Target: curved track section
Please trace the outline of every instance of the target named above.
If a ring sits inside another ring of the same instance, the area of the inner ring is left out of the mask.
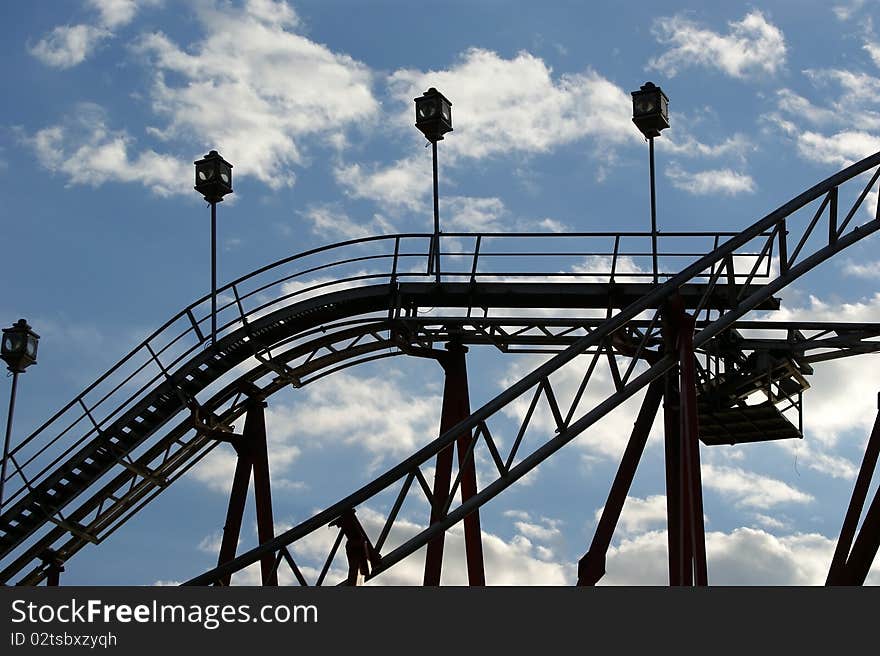
[[[616,405],[676,363],[668,357],[657,357],[649,370],[636,373],[635,363],[649,355],[664,303],[681,294],[696,313],[708,316],[696,340],[702,346],[752,309],[772,306],[772,294],[822,261],[877,229],[877,219],[855,227],[852,220],[880,175],[878,171],[853,194],[847,215],[839,216],[843,184],[877,168],[880,153],[842,171],[718,246],[723,234],[664,233],[671,246],[663,255],[670,270],[683,269],[660,286],[651,285],[637,265],[640,258],[650,258],[650,250],[626,247],[627,240],[648,240],[649,234],[504,235],[448,235],[440,271],[422,271],[430,235],[400,235],[347,242],[297,255],[259,270],[223,288],[218,348],[206,351],[207,297],[181,312],[12,451],[10,477],[22,483],[3,505],[0,521],[2,555],[13,557],[0,576],[6,582],[49,548],[65,559],[87,542],[99,542],[202,456],[243,412],[241,400],[262,377],[271,377],[260,393],[304,383],[304,376],[381,356],[382,349],[412,352],[414,343],[404,333],[425,307],[460,309],[449,314],[468,317],[477,309],[545,307],[607,307],[610,319],[578,326],[582,333],[552,359],[471,416],[371,484],[291,531],[230,563],[222,572],[232,572],[257,560],[268,550],[279,554],[293,542],[392,485],[399,485],[404,495],[414,481],[424,481],[419,468],[463,432],[471,435],[470,458],[480,442],[496,464],[498,477],[464,505],[444,508],[445,517],[387,555],[373,575],[395,563],[512,483]],[[616,394],[576,420],[577,400],[563,416],[553,393],[549,375],[581,353],[613,353],[623,335],[638,337],[629,349],[633,366],[615,376]],[[489,420],[510,403],[527,393],[533,394],[532,408],[543,397],[557,419],[557,435],[522,459],[516,442],[503,460],[490,432]],[[337,326],[338,342],[314,338],[321,329],[346,317],[363,326],[387,318],[386,333]],[[524,241],[550,238],[605,244],[563,251],[523,248]],[[560,266],[563,258],[607,258],[611,271]],[[795,214],[816,201],[820,203],[810,222]],[[680,245],[696,238],[710,241],[708,256],[697,247]],[[20,583],[37,583],[44,574],[39,564]],[[64,514],[77,496],[97,490],[85,503]],[[778,250],[779,271],[760,271]],[[393,512],[377,544],[381,547],[395,519]],[[334,345],[351,336],[343,359]],[[193,580],[202,583],[218,579],[219,570]],[[473,240],[470,251],[461,247],[462,240]],[[67,536],[69,549],[56,543]]]
[[[880,160],[878,153],[813,187],[691,265],[609,319],[394,468],[367,485],[312,518],[230,562],[193,579],[188,584],[214,584],[272,553],[276,569],[284,559],[301,584],[306,582],[292,555],[298,541],[386,491],[397,491],[396,500],[376,541],[369,578],[377,575],[413,553],[497,495],[627,399],[677,364],[675,355],[657,353],[652,366],[636,375],[634,366],[615,378],[615,392],[577,418],[580,391],[566,411],[560,407],[549,376],[580,354],[612,352],[614,335],[627,331],[632,320],[656,306],[650,325],[657,325],[664,304],[674,299],[684,287],[710,271],[707,290],[698,304],[696,315],[708,307],[711,293],[722,276],[735,277],[735,251],[756,241],[761,254],[769,252],[775,240],[778,244],[779,269],[764,288],[749,290],[749,277],[728,308],[721,311],[694,336],[694,345],[699,348],[732,326],[735,321],[770,298],[776,292],[842,250],[876,231],[880,225],[876,210],[871,221],[850,227],[853,219],[880,176],[880,169],[875,171],[842,218],[838,212],[842,184],[876,168]],[[487,484],[465,501],[454,503],[462,477],[456,479],[438,518],[397,547],[383,553],[384,545],[397,519],[401,504],[411,490],[420,488],[429,506],[435,505],[422,468],[464,435],[469,443],[464,460],[475,459],[478,447],[484,449],[496,468]],[[520,398],[532,399],[516,438],[503,458],[489,424]],[[556,431],[528,454],[517,453],[538,403],[543,403],[556,422]],[[340,542],[338,538],[316,583],[321,582]],[[653,329],[649,328],[632,358],[636,363]],[[819,200],[811,219],[796,213]],[[593,367],[587,368],[580,390],[588,384]],[[815,230],[824,220],[823,231]]]

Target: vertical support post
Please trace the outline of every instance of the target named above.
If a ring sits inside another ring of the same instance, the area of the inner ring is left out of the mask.
[[[665,382],[666,478],[670,585],[707,585],[707,573],[699,450],[699,436],[695,364],[693,340],[695,318],[686,313],[681,298],[677,296],[667,304],[664,314],[664,334],[667,351],[676,351],[680,365],[667,372]]]
[[[663,379],[657,379],[649,385],[626,448],[600,518],[589,550],[579,562],[577,586],[591,586],[596,584],[605,573],[606,554],[645,446],[663,395],[664,385]]]
[[[467,348],[457,343],[451,343],[446,346],[448,353],[439,360],[445,371],[444,393],[440,426],[440,434],[444,433],[470,415],[466,361]],[[469,584],[476,586],[485,585],[485,578],[479,512],[476,510],[463,519]],[[431,516],[431,524],[442,519],[441,513],[447,502],[452,471],[453,445],[451,444],[438,454],[436,463]],[[477,493],[476,473],[473,454],[466,460],[472,435],[464,434],[457,437],[458,460],[460,471],[462,501],[466,501]],[[440,585],[445,534],[440,533],[427,544],[424,585]]]
[[[682,504],[680,484],[681,474],[681,462],[678,380],[678,366],[676,365],[664,374],[664,399],[663,403],[664,415],[665,471],[666,485],[669,586],[679,586],[683,584],[680,557],[682,548],[681,523],[681,508]],[[663,318],[663,332],[666,352],[674,351],[677,330],[676,317],[672,316],[668,306]]]
[[[686,512],[687,534],[690,540],[689,550],[692,561],[693,584],[700,586],[708,585],[700,465],[696,387],[695,360],[693,340],[695,319],[682,310],[682,314],[678,332],[680,381],[680,410],[683,474],[682,478],[687,490],[687,501],[682,508]]]
[[[248,410],[244,430],[244,437],[250,447],[253,470],[255,504],[259,544],[264,544],[275,538],[268,457],[267,439],[264,410],[267,404],[264,400],[252,399]],[[278,586],[277,573],[274,567],[274,559],[271,553],[267,553],[261,560],[262,585],[267,586]]]
[[[848,561],[850,557],[850,551],[867,495],[880,453],[880,394],[878,394],[878,413],[869,439],[847,511],[826,581],[826,585],[847,585]]]
[[[254,495],[259,543],[264,544],[274,538],[274,527],[268,459],[268,452],[264,410],[267,404],[262,398],[252,397],[249,402],[242,439],[232,442],[238,455],[235,469],[218,561],[218,566],[228,563],[235,558],[247,498],[248,488],[252,470],[254,481]],[[274,586],[278,584],[273,554],[267,553],[261,560],[261,581],[263,585]],[[223,585],[230,585],[231,575],[226,575],[221,581]]]
[[[13,375],[6,427],[4,440],[2,464],[0,467],[0,508],[2,508],[7,469],[7,464],[11,443],[11,437],[19,373],[19,371],[13,371]]]
[[[654,142],[654,137],[649,137],[649,159],[651,214],[652,260],[653,258],[653,280],[654,284],[658,284],[658,261],[657,236],[656,208],[655,177]]]
[[[212,347],[216,345],[216,335],[217,329],[216,316],[217,312],[216,307],[216,290],[217,286],[216,279],[216,201],[212,201],[211,203],[211,284],[212,320],[211,343]]]

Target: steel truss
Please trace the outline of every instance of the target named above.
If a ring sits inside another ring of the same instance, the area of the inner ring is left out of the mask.
[[[305,253],[260,270],[221,289],[233,299],[219,309],[222,323],[216,350],[207,351],[196,304],[184,310],[16,448],[11,454],[12,474],[24,483],[4,504],[0,521],[2,555],[18,550],[0,576],[5,582],[30,564],[39,561],[19,582],[34,584],[47,577],[86,543],[101,541],[223,439],[229,440],[232,422],[247,411],[254,384],[263,398],[288,385],[299,386],[347,366],[394,354],[426,355],[442,360],[435,343],[491,344],[502,350],[542,350],[553,357],[484,406],[467,415],[466,402],[451,403],[440,436],[371,483],[293,529],[271,539],[261,532],[261,545],[190,581],[195,584],[227,582],[230,575],[258,561],[275,563],[262,577],[270,583],[284,560],[301,585],[307,583],[294,559],[296,541],[329,524],[340,526],[328,564],[345,537],[350,564],[349,582],[378,575],[426,544],[438,544],[447,528],[467,517],[622,402],[648,386],[653,400],[662,380],[669,407],[676,378],[681,407],[670,409],[668,438],[678,420],[678,472],[668,478],[668,494],[677,483],[680,544],[669,555],[679,560],[679,582],[705,582],[701,526],[692,525],[699,506],[697,399],[733,384],[732,373],[758,369],[738,357],[748,350],[784,357],[801,369],[816,361],[875,351],[876,326],[806,323],[771,324],[738,321],[749,311],[777,306],[773,294],[822,262],[877,230],[880,219],[853,226],[853,218],[880,176],[879,153],[827,179],[737,235],[663,233],[671,239],[710,238],[709,254],[682,249],[665,254],[667,261],[687,263],[658,286],[641,282],[644,272],[621,272],[617,265],[651,253],[623,248],[626,239],[651,235],[582,233],[565,237],[613,240],[613,250],[528,252],[516,247],[487,253],[486,242],[507,243],[514,235],[443,235],[451,241],[473,238],[473,250],[446,249],[430,276],[440,283],[407,282],[403,278],[425,276],[404,265],[420,255],[403,247],[428,236],[404,235],[355,241]],[[396,502],[374,543],[355,520],[355,509],[382,492],[396,490],[398,500],[420,490],[433,512],[420,534],[383,554],[401,506]],[[560,256],[608,258],[602,272],[516,271],[485,264]],[[604,309],[604,315],[559,319],[488,316],[493,308],[582,308]],[[571,403],[561,403],[549,376],[580,355],[587,356],[581,385]],[[530,407],[510,448],[501,449],[492,426],[503,411],[522,398]],[[431,489],[421,469],[444,453],[449,457],[458,445],[458,472],[445,496],[442,480]],[[599,363],[609,371],[615,389],[604,401],[584,412],[578,407]],[[556,431],[530,452],[520,451],[538,407],[552,415]],[[393,250],[338,258],[329,264],[308,261],[337,247],[359,248],[393,244]],[[766,381],[753,387],[777,402],[788,396],[771,358]],[[495,463],[494,479],[477,491],[468,480],[478,456]],[[853,197],[845,217],[838,213],[845,183],[873,171],[869,181]],[[347,276],[290,289],[299,276],[326,272],[334,267],[348,267]],[[99,490],[65,516],[61,511],[85,490]],[[390,263],[390,271],[375,273],[350,269],[378,262]],[[250,371],[224,384],[235,367],[252,364]],[[819,201],[808,223],[797,213]],[[786,334],[784,341],[762,333],[767,327]],[[425,307],[441,308],[441,317],[424,317]],[[70,439],[83,424],[87,429],[82,439]],[[520,239],[545,239],[548,235],[516,235]],[[747,335],[751,327],[762,329],[760,338]],[[443,312],[442,308],[461,308],[461,314]],[[636,443],[629,459],[638,462]]]

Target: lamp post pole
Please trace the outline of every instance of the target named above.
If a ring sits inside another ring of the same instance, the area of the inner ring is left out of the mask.
[[[656,210],[655,181],[654,139],[653,136],[649,138],[649,158],[650,180],[651,225],[652,249],[653,273],[653,280],[654,284],[658,284],[658,262],[657,241],[658,235],[657,231]]]
[[[211,243],[211,305],[212,309],[211,314],[212,323],[211,324],[211,341],[212,349],[216,344],[216,340],[217,324],[216,320],[217,310],[216,296],[217,280],[216,271],[217,267],[216,248],[216,201],[211,200]]]
[[[668,112],[668,98],[659,87],[648,81],[638,90],[631,93],[633,102],[633,122],[649,142],[650,201],[651,209],[651,246],[653,282],[657,285],[659,276],[658,257],[658,236],[656,212],[654,138],[660,136],[661,131],[669,127]]]
[[[13,370],[13,376],[10,400],[4,441],[2,465],[0,468],[0,508],[2,508],[7,468],[7,463],[10,446],[12,428],[19,372]]]
[[[432,144],[433,198],[433,216],[434,222],[428,261],[428,275],[433,271],[436,283],[440,283],[440,243],[438,161],[438,154],[437,141],[442,140],[445,134],[453,130],[452,123],[451,102],[435,88],[431,87],[420,96],[414,99],[416,120],[415,125]]]
[[[233,193],[232,182],[232,165],[221,157],[216,150],[212,150],[202,159],[194,162],[195,168],[195,188],[211,206],[211,348],[216,347],[217,321],[217,298],[216,209],[217,203],[222,201],[225,195]]]
[[[2,329],[2,342],[0,342],[0,357],[7,365],[13,377],[3,448],[2,461],[0,465],[0,509],[3,504],[8,461],[10,456],[11,438],[19,374],[25,371],[27,367],[36,364],[39,336],[31,328],[25,319],[21,319],[11,327]]]
[[[432,141],[433,181],[433,211],[434,215],[433,256],[433,261],[436,282],[440,283],[440,249],[439,236],[440,232],[439,221],[439,198],[438,175],[438,156],[437,141]]]

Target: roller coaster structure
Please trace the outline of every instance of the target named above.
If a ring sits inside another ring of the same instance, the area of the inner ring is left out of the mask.
[[[56,584],[65,565],[83,546],[99,544],[218,445],[229,442],[238,454],[217,568],[190,579],[189,585],[230,584],[233,574],[259,562],[263,585],[277,585],[282,562],[300,585],[324,585],[344,540],[348,585],[371,579],[426,546],[424,584],[440,584],[445,531],[463,521],[469,583],[485,584],[479,509],[626,400],[643,391],[643,401],[592,542],[579,565],[578,584],[593,585],[605,574],[605,556],[651,427],[663,401],[670,584],[707,585],[699,442],[711,445],[802,437],[802,397],[814,366],[828,360],[880,351],[880,324],[743,319],[750,312],[779,308],[778,291],[880,228],[880,215],[867,207],[876,200],[880,152],[833,175],[738,233],[662,232],[655,251],[653,233],[445,233],[433,253],[431,234],[383,235],[320,247],[263,267],[219,289],[217,344],[210,346],[208,295],[177,314],[13,449],[8,456],[7,497],[0,508],[0,582],[29,585]],[[298,388],[353,365],[399,355],[434,358],[447,376],[439,432],[408,458],[297,526],[275,536],[264,412],[271,395],[290,386]],[[880,543],[880,494],[875,495],[859,527],[880,445],[880,418],[869,441],[828,576],[828,584],[862,584]],[[465,353],[473,345],[548,355],[542,364],[478,409],[470,409]],[[327,525],[339,529],[316,576],[307,577],[296,561],[296,544]],[[430,510],[416,534],[389,547],[405,499],[419,495]],[[260,546],[236,556],[236,550],[252,472]],[[355,510],[385,495],[392,499],[379,535],[368,535]],[[581,382],[571,403],[564,403],[550,376],[568,364],[582,367]],[[614,386],[598,403],[584,404],[585,392],[601,367]],[[498,422],[514,413],[521,418],[515,439],[502,442]],[[648,265],[657,254],[660,283],[654,284]],[[233,423],[245,416],[243,432],[236,434]],[[491,463],[478,478],[476,463]],[[424,473],[434,466],[433,483]]]

